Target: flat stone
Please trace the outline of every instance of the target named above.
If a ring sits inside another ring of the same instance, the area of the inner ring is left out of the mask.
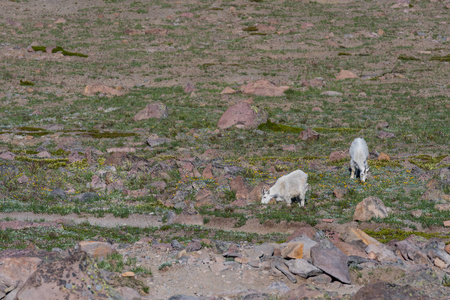
[[[81,241],[80,243],[79,241],[80,250],[86,252],[90,257],[95,258],[105,258],[110,254],[117,252],[112,246],[111,244],[103,242],[93,241]]]
[[[344,283],[350,284],[351,280],[347,264],[348,262],[348,257],[328,240],[327,239],[323,239],[315,246],[311,248],[311,257],[313,265],[319,268],[326,273],[332,276],[338,280]]]
[[[304,278],[307,278],[312,276],[316,276],[323,273],[322,270],[321,270],[303,259],[294,259],[285,262],[289,269],[289,271]]]

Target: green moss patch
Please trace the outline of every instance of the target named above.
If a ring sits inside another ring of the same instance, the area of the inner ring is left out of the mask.
[[[405,231],[401,229],[396,229],[384,228],[377,231],[371,230],[364,230],[364,232],[374,238],[383,243],[387,243],[390,241],[395,239],[399,241],[403,240],[413,235],[419,236],[423,237],[427,239],[434,238],[439,238],[443,239],[450,238],[450,234],[430,233],[421,232],[417,231]]]
[[[22,126],[24,127],[19,127],[18,129],[22,131],[46,131],[45,129],[34,127]]]
[[[61,47],[58,46],[52,50],[52,54],[53,53],[61,52],[64,56],[73,56],[84,57],[88,57],[88,55],[80,53],[74,52],[70,52],[65,50]]]
[[[282,132],[291,133],[299,133],[306,129],[302,128],[294,127],[291,126],[274,123],[269,120],[271,119],[268,119],[266,123],[260,124],[258,127],[259,130],[266,131]]]
[[[18,135],[27,136],[27,135],[35,137],[39,137],[44,136],[50,134],[50,132],[44,131],[40,132],[17,132],[14,134]]]
[[[96,139],[103,138],[113,138],[128,137],[139,136],[135,133],[117,132],[88,132],[87,134],[93,138],[98,138]]]
[[[313,130],[319,133],[337,133],[335,132],[342,133],[351,133],[358,132],[362,129],[360,128],[348,128],[344,127],[338,128],[329,128],[315,127],[317,128],[313,128]]]
[[[15,157],[15,160],[29,162],[45,164],[47,168],[55,169],[66,166],[69,161],[67,158],[58,158],[54,159],[50,158],[46,158],[42,159],[38,158],[34,158],[23,156],[19,156],[19,155]]]
[[[449,62],[450,60],[450,54],[448,54],[444,56],[432,56],[430,59],[430,61],[434,61]]]
[[[376,160],[369,160],[369,166],[372,167],[401,167],[401,164],[397,161],[392,161],[382,160],[384,161]]]
[[[409,161],[422,169],[429,170],[433,170],[437,168],[437,164],[442,161],[442,159],[446,157],[446,155],[445,155],[434,157],[427,155],[418,155],[409,159]],[[446,166],[440,166],[443,167],[448,167]]]
[[[20,86],[32,86],[36,85],[34,83],[30,81],[26,81],[26,80],[24,81],[20,80]]]
[[[398,58],[399,60],[408,61],[420,61],[420,59],[416,58],[416,57],[404,55],[400,55]]]
[[[248,26],[248,27],[241,29],[244,31],[249,32],[253,32],[258,31],[258,28],[255,26]]]
[[[70,52],[63,49],[62,47],[58,46],[53,49],[52,48],[52,53],[55,53],[60,52],[65,56],[73,56],[84,57],[88,57],[88,55],[80,53],[74,52]],[[46,52],[46,47],[44,46],[32,46],[32,49],[37,52],[38,51]]]

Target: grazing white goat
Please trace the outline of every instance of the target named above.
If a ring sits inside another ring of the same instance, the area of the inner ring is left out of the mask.
[[[365,182],[368,174],[369,168],[367,161],[369,156],[369,152],[367,144],[363,138],[356,138],[352,143],[349,151],[351,159],[350,163],[351,169],[351,178],[355,178],[355,171],[357,176],[359,174],[361,182]]]
[[[299,205],[301,207],[305,205],[305,198],[308,187],[307,181],[308,175],[301,170],[297,170],[293,172],[278,179],[274,185],[267,191],[264,188],[262,191],[262,198],[261,203],[266,204],[273,198],[277,201],[286,201],[289,207],[291,204],[293,198],[300,198],[301,202]]]

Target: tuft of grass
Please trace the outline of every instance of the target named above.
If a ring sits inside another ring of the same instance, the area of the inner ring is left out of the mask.
[[[448,54],[444,56],[432,56],[430,59],[430,61],[434,61],[449,62],[450,60],[450,54]]]
[[[372,237],[383,243],[387,243],[390,241],[395,239],[399,241],[403,240],[413,235],[424,237],[425,239],[436,238],[446,239],[450,237],[450,234],[432,233],[428,233],[416,231],[405,231],[401,229],[382,228],[376,231],[367,229],[363,231]]]
[[[418,155],[413,157],[412,157],[408,160],[412,163],[425,170],[433,170],[437,168],[437,164],[442,161],[442,159],[446,157],[446,155],[443,155],[434,157],[427,155]],[[445,167],[447,166],[443,166],[441,167]]]
[[[398,58],[399,60],[408,61],[420,61],[420,59],[416,58],[416,57],[404,55],[400,55]]]
[[[302,128],[294,127],[290,126],[281,124],[274,123],[268,119],[266,123],[260,124],[258,127],[259,130],[266,131],[282,132],[291,133],[299,133],[306,129]]]
[[[26,80],[24,81],[20,80],[20,86],[33,86],[36,84],[30,81],[26,81]]]

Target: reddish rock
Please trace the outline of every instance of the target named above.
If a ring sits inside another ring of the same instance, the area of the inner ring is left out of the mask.
[[[225,87],[221,92],[220,94],[223,95],[229,94],[233,94],[237,92],[237,91],[229,87]]]
[[[381,131],[377,134],[378,138],[382,139],[393,138],[395,137],[395,134],[394,133],[390,133],[382,131]]]
[[[94,85],[88,85],[85,87],[84,94],[88,96],[92,96],[98,93],[102,93],[107,95],[110,96],[120,96],[124,94],[124,92],[120,90],[104,85],[96,84]]]
[[[389,155],[385,154],[387,153],[381,152],[378,157],[378,160],[381,161],[390,161],[390,159]]]
[[[365,199],[357,204],[353,218],[353,220],[364,221],[368,221],[374,217],[382,218],[386,218],[388,215],[387,209],[381,199],[372,196]]]
[[[127,195],[133,198],[136,198],[145,197],[149,195],[149,190],[145,188],[144,189],[132,190],[126,190],[128,189],[123,190],[124,195]]]
[[[449,254],[450,254],[450,244],[447,244],[445,247],[445,251]]]
[[[348,158],[348,152],[346,151],[335,151],[331,153],[330,152],[329,160],[332,161],[339,161]]]
[[[36,156],[40,158],[50,158],[51,156],[51,154],[47,151],[43,151],[39,152]]]
[[[203,188],[199,190],[196,195],[196,200],[195,207],[198,207],[206,205],[211,205],[213,204],[214,196],[211,190],[204,188]]]
[[[9,287],[16,288],[18,284],[22,285],[32,273],[34,273],[38,266],[42,260],[37,257],[6,257],[0,259],[0,294],[4,292],[4,287]]]
[[[238,198],[238,199],[232,202],[231,205],[231,206],[236,207],[243,207],[247,206],[247,201],[243,198]]]
[[[387,128],[389,127],[389,123],[385,121],[383,122],[381,122],[376,125],[376,129],[379,129],[377,130]]]
[[[284,258],[300,259],[303,258],[303,250],[304,246],[302,242],[289,242],[281,251],[281,256]]]
[[[80,250],[86,252],[90,257],[95,258],[105,258],[110,254],[117,252],[112,246],[111,244],[103,242],[91,241],[81,241],[80,243],[79,241]]]
[[[249,188],[245,181],[245,179],[241,176],[240,175],[236,177],[230,182],[230,188],[231,190],[236,192],[236,198],[238,199],[242,198],[246,199],[248,197],[250,190],[249,192]]]
[[[285,91],[289,89],[289,87],[287,86],[277,86],[269,81],[267,80],[262,79],[254,82],[248,83],[248,84],[241,87],[242,92],[246,94],[252,94],[262,96],[273,96],[271,97],[279,96],[283,96]]]
[[[335,188],[333,192],[334,196],[338,199],[342,199],[345,195],[346,194],[348,193],[348,189],[340,188]]]
[[[265,184],[266,183],[261,182],[249,193],[247,197],[247,201],[251,203],[257,203],[261,202],[262,192],[260,191],[264,188],[269,189],[267,188],[271,188]]]
[[[165,181],[156,181],[158,182],[154,182],[150,185],[153,187],[157,190],[159,191],[163,191],[166,187],[167,185]]]
[[[26,175],[23,175],[21,176],[16,180],[21,184],[28,184],[30,180],[29,179]]]
[[[102,181],[98,175],[93,175],[90,183],[87,184],[87,186],[95,190],[105,190],[106,188],[106,184],[103,180]]]
[[[145,119],[155,118],[160,119],[169,117],[168,116],[168,111],[166,105],[160,102],[151,102],[142,110],[137,113],[133,118],[134,121],[147,120]]]
[[[261,24],[259,24],[255,27],[257,27],[258,31],[266,33],[272,33],[276,31],[276,27],[271,25]]]
[[[309,128],[306,128],[308,129],[302,131],[299,135],[298,137],[299,139],[304,141],[309,140],[318,140],[320,135],[316,132],[313,130]]]
[[[218,122],[218,128],[225,129],[234,126],[238,128],[242,128],[246,129],[257,128],[261,124],[267,122],[267,112],[262,109],[259,109],[253,106],[246,102],[240,102],[228,108],[226,112],[223,114]]]
[[[315,234],[317,231],[318,230],[313,227],[309,226],[305,226],[297,229],[294,233],[287,237],[286,241],[288,242],[294,239],[303,235],[304,235],[312,239],[313,239]]]
[[[4,152],[0,154],[0,159],[9,160],[14,160],[16,156],[14,153],[7,151],[8,152]]]
[[[297,147],[293,144],[289,145],[282,145],[282,150],[285,151],[291,151],[289,152],[297,151]]]
[[[311,109],[313,110],[311,111],[318,112],[323,112],[323,110],[319,107],[315,107]]]
[[[336,79],[339,80],[349,79],[356,78],[360,78],[352,72],[347,70],[342,70],[336,75]]]
[[[212,172],[212,165],[210,164],[208,164],[204,169],[202,173],[202,175],[205,179],[206,178],[212,179],[214,176]]]
[[[191,93],[197,90],[196,86],[190,82],[188,82],[184,90],[185,93]]]
[[[446,220],[448,221],[444,221],[443,224],[444,227],[450,227],[450,220]]]

